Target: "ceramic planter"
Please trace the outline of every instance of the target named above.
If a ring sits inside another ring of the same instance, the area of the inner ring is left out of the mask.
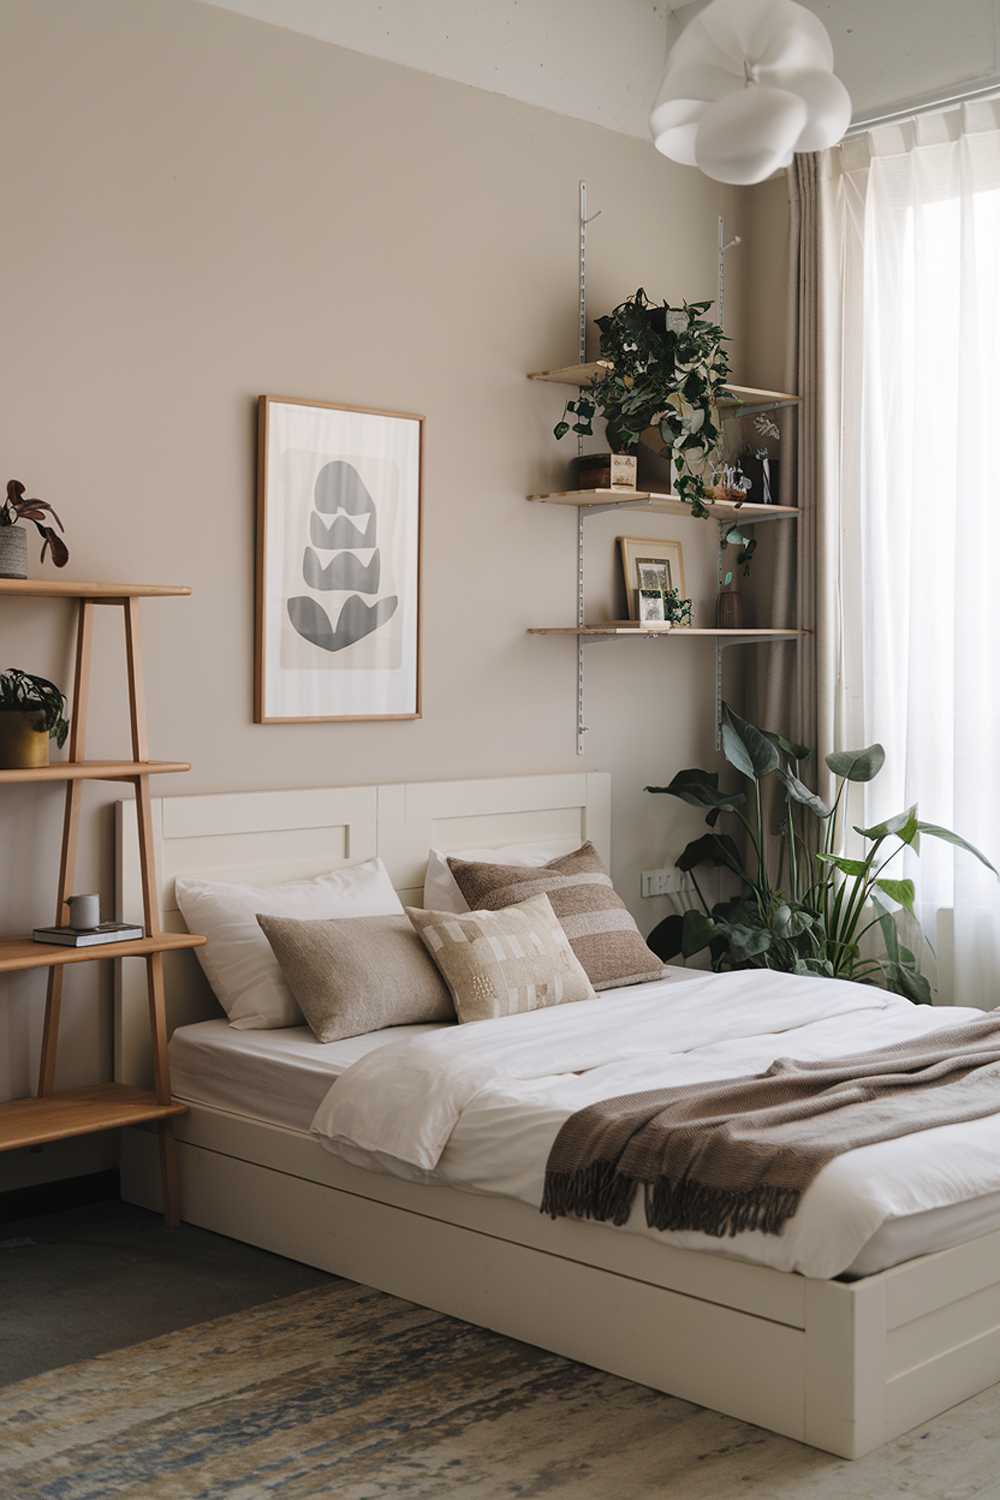
[[[20,525],[1,525],[0,530],[0,578],[27,579],[27,537],[24,527]]]
[[[49,735],[44,724],[44,715],[41,709],[0,709],[0,769],[30,769],[49,765]]]

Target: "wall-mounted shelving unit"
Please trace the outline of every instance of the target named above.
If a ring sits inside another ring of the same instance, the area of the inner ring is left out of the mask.
[[[576,640],[576,754],[584,754],[584,647],[595,642],[626,639],[711,640],[715,655],[715,715],[717,743],[720,735],[724,652],[734,646],[797,642],[806,633],[800,629],[638,628],[633,622],[585,622],[584,522],[588,516],[627,510],[691,517],[691,509],[677,495],[647,491],[592,489],[531,494],[526,497],[530,503],[570,507],[576,511],[577,598],[575,626],[530,627],[527,634]],[[587,183],[579,183],[578,232],[578,363],[529,373],[528,380],[587,387],[612,367],[608,360],[586,360],[587,317],[587,250],[588,226],[591,221]],[[718,523],[721,531],[711,533],[720,542],[735,521],[742,526],[797,520],[800,511],[794,506],[708,501],[709,517]],[[761,412],[796,408],[801,397],[787,392],[730,384],[719,408],[726,416],[748,417]],[[720,263],[726,247],[720,219]]]
[[[159,1135],[166,1222],[177,1223],[179,1211],[177,1174],[170,1122],[187,1108],[171,1097],[164,1002],[164,954],[203,945],[203,936],[165,932],[160,929],[149,777],[189,771],[188,763],[149,759],[142,682],[138,605],[141,599],[188,596],[191,589],[182,586],[0,579],[0,602],[28,597],[74,601],[78,611],[68,760],[37,768],[0,770],[0,786],[65,783],[65,808],[55,923],[62,926],[68,919],[68,899],[73,887],[83,781],[131,782],[136,791],[145,934],[139,939],[80,948],[34,942],[31,935],[0,936],[0,975],[34,969],[49,971],[37,1094],[0,1104],[0,1152],[141,1123],[156,1123]],[[126,958],[141,958],[146,966],[150,1025],[152,1030],[155,1082],[152,1091],[112,1083],[55,1091],[64,968],[82,963]],[[84,755],[91,667],[94,609],[118,606],[123,612],[132,758],[88,761]]]

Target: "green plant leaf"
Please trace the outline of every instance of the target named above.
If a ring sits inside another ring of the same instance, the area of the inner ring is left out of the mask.
[[[854,827],[856,832],[869,839],[873,840],[895,835],[905,844],[918,848],[918,837],[920,825],[917,816],[917,804],[908,809],[869,828]]]
[[[662,921],[651,931],[646,940],[647,944],[660,960],[667,963],[681,954],[683,937],[683,917],[678,914],[671,914]]]
[[[737,924],[726,924],[723,931],[728,943],[729,954],[733,961],[739,963],[764,954],[773,946],[773,934],[765,927]]]
[[[866,862],[860,860],[825,852],[818,852],[815,857],[819,861],[825,864],[833,866],[846,875],[853,877],[863,876],[866,872],[867,868]]]
[[[831,810],[827,803],[809,788],[791,771],[785,767],[780,767],[779,772],[789,795],[797,802],[806,807],[820,819],[825,819],[830,816]]]
[[[918,828],[919,832],[951,844],[971,854],[996,876],[1000,877],[1000,873],[983,853],[960,836],[949,830],[940,826],[924,822],[918,822]]]
[[[871,781],[881,770],[885,761],[885,750],[881,744],[876,743],[863,749],[831,753],[826,756],[826,764],[832,773],[849,781],[861,783]]]
[[[553,429],[554,436],[559,439],[565,436],[570,430],[570,426],[568,422],[562,420],[557,423]]]
[[[728,705],[724,704],[722,712],[722,748],[727,760],[745,776],[754,781],[779,768],[779,758],[776,747],[760,730],[734,713]]]
[[[914,882],[909,879],[894,879],[882,878],[875,882],[876,887],[886,895],[905,909],[910,915],[914,915],[915,888]]]
[[[761,733],[774,744],[780,753],[797,762],[807,758],[811,754],[810,747],[793,742],[782,735],[772,731],[762,730]]]
[[[724,792],[719,789],[718,773],[695,769],[680,770],[668,786],[648,786],[644,789],[650,793],[671,795],[692,806],[723,810],[741,805],[745,800],[745,792]]]
[[[929,982],[919,970],[898,962],[889,962],[880,966],[886,978],[888,989],[905,997],[915,1004],[929,1005],[934,1002]]]
[[[792,972],[799,975],[808,975],[822,977],[834,977],[833,967],[829,960],[814,958],[797,958]]]
[[[706,865],[726,867],[741,876],[743,872],[743,864],[739,849],[731,837],[724,834],[706,834],[688,844],[675,861],[676,867],[684,872]]]
[[[693,956],[704,949],[717,935],[718,929],[712,920],[696,909],[689,909],[683,915],[681,951],[685,959]]]
[[[793,939],[803,934],[815,925],[816,918],[802,907],[794,906],[782,901],[777,907],[772,918],[772,928],[777,935],[784,939]]]

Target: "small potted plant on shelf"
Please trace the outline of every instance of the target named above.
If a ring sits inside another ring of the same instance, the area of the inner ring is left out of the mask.
[[[675,491],[697,517],[707,516],[704,470],[720,441],[717,404],[724,394],[729,367],[723,330],[706,317],[711,302],[684,303],[679,309],[650,301],[642,287],[597,323],[601,333],[600,358],[608,367],[584,393],[568,401],[562,418],[553,431],[558,439],[572,431],[579,436],[592,436],[594,415],[604,416],[612,455],[635,455],[644,431],[655,425],[672,462]],[[611,455],[605,455],[610,481]]]
[[[49,740],[53,739],[60,748],[64,745],[70,726],[65,715],[66,698],[51,681],[15,668],[8,668],[0,673],[0,769],[29,769],[49,765]]]
[[[47,552],[51,553],[52,561],[56,567],[64,567],[69,557],[68,549],[60,534],[47,522],[50,515],[60,530],[64,529],[60,518],[51,505],[39,499],[26,496],[24,484],[17,480],[9,480],[6,487],[6,497],[0,504],[0,578],[26,579],[27,575],[27,534],[21,522],[32,521],[42,539],[40,561],[44,562]]]

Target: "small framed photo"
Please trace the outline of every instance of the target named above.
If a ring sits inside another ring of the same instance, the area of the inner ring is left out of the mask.
[[[423,417],[293,398],[260,396],[259,413],[255,721],[260,724],[418,718],[420,714],[420,592],[422,444]]]
[[[674,589],[683,597],[686,593],[684,575],[683,555],[680,543],[670,540],[630,537],[619,537],[617,541],[622,564],[630,620],[639,620],[647,618],[640,613],[639,595],[648,592],[659,592],[661,596],[669,590]],[[662,612],[658,618],[665,618]]]
[[[663,591],[658,588],[641,588],[636,591],[636,607],[635,618],[641,623],[646,624],[665,623],[665,604]]]

